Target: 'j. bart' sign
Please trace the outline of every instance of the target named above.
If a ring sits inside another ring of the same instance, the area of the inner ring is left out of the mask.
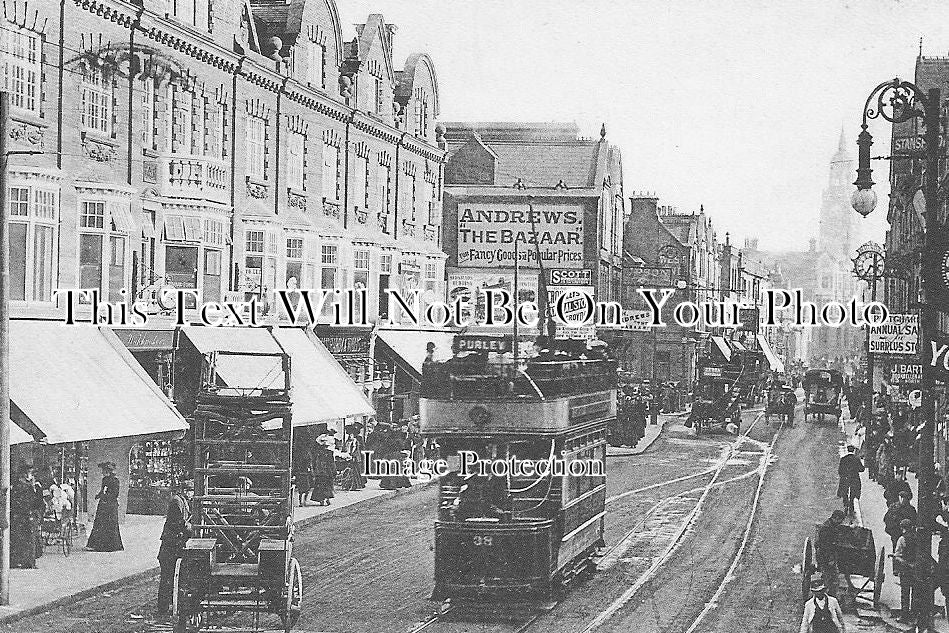
[[[514,268],[515,250],[521,267],[539,268],[538,255],[546,266],[570,268],[583,266],[583,208],[579,205],[562,204],[529,206],[521,204],[460,204],[458,208],[458,265],[464,267]]]

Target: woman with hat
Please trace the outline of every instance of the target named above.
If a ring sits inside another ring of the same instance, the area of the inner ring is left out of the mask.
[[[324,431],[318,436],[313,448],[312,456],[313,470],[313,485],[311,497],[318,505],[330,505],[330,499],[334,497],[334,482],[336,473],[334,452],[335,440],[331,435],[335,435],[335,430],[328,430],[324,423],[319,430]]]
[[[107,552],[119,551],[124,549],[119,529],[118,516],[119,481],[115,474],[115,464],[111,462],[103,462],[98,465],[103,474],[101,489],[95,497],[99,502],[96,509],[93,527],[87,542],[86,549],[94,551]]]
[[[34,472],[32,464],[22,463],[17,468],[17,480],[12,484],[11,497],[10,520],[10,566],[16,568],[36,568],[36,540],[39,534],[39,522],[42,516],[41,501],[38,503],[34,485]]]

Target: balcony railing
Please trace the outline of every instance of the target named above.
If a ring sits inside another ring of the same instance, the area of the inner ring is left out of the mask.
[[[598,391],[616,389],[618,376],[616,361],[605,359],[531,360],[521,365],[510,362],[489,362],[479,355],[466,357],[457,357],[448,361],[428,364],[423,368],[421,387],[421,397],[444,400],[519,399],[545,400]]]
[[[178,157],[172,156],[167,159],[168,171],[168,184],[173,194],[179,192],[185,194],[208,198],[215,200],[225,198],[229,184],[229,171],[225,164],[219,160],[203,157]]]

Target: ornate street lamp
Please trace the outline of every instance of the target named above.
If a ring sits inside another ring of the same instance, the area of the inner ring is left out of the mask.
[[[925,128],[925,145],[922,152],[925,162],[925,174],[922,190],[926,202],[925,217],[926,227],[923,250],[922,284],[925,296],[920,307],[920,349],[926,349],[937,333],[936,298],[941,281],[925,263],[928,255],[936,250],[936,234],[940,230],[937,209],[940,116],[942,103],[940,89],[930,89],[925,92],[913,83],[896,78],[878,85],[868,96],[863,111],[862,130],[858,138],[857,190],[851,200],[853,208],[864,217],[871,213],[876,203],[870,166],[872,138],[868,131],[868,120],[880,117],[891,123],[899,124],[919,119]],[[919,435],[919,466],[917,474],[919,483],[918,546],[913,600],[917,618],[917,630],[927,632],[932,631],[933,597],[934,591],[931,558],[932,530],[936,513],[934,489],[935,377],[927,363],[923,362],[922,392],[923,400],[920,412],[922,423]]]

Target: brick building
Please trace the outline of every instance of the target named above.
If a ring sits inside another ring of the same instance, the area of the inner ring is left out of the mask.
[[[334,0],[172,0],[153,2],[114,0],[30,0],[4,4],[0,44],[6,89],[11,93],[9,194],[11,219],[11,298],[14,318],[61,319],[66,302],[53,300],[54,289],[98,289],[102,300],[125,305],[137,299],[148,304],[149,327],[137,333],[115,331],[163,391],[177,400],[175,380],[183,371],[171,362],[182,338],[163,317],[163,288],[190,290],[189,309],[210,301],[255,299],[273,314],[277,305],[273,291],[284,288],[367,288],[367,320],[372,324],[388,316],[385,288],[419,289],[435,297],[444,293],[444,255],[441,249],[441,194],[445,151],[438,144],[434,122],[439,113],[437,77],[431,58],[413,53],[403,65],[392,59],[395,27],[373,14],[345,41]],[[365,392],[378,386],[369,326],[333,349]],[[14,327],[13,347],[23,346]]]

